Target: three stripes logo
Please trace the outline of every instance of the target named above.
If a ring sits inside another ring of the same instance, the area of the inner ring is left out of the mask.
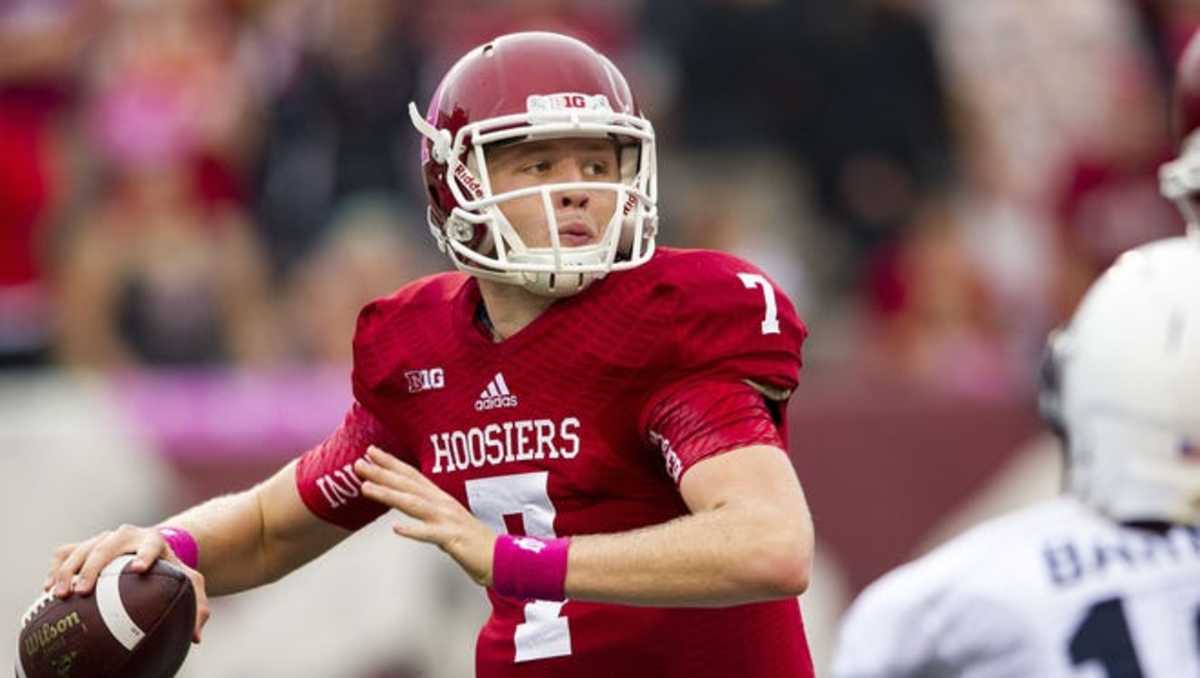
[[[518,406],[518,398],[510,392],[502,373],[497,373],[481,393],[474,406],[477,411],[482,411],[500,408],[509,408]]]

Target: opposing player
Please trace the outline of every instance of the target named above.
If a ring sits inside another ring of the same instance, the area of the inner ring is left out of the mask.
[[[1064,496],[981,525],[920,559],[891,572],[864,591],[846,615],[835,654],[833,675],[838,678],[961,676],[988,678],[1039,676],[1200,676],[1200,407],[1200,225],[1196,202],[1200,182],[1200,39],[1194,36],[1178,65],[1173,104],[1179,156],[1160,170],[1163,195],[1177,203],[1188,225],[1189,236],[1155,242],[1127,253],[1091,287],[1066,329],[1052,335],[1042,373],[1041,403],[1043,416],[1062,442],[1066,467]]]
[[[394,526],[399,535],[436,544],[488,591],[494,610],[477,639],[478,676],[812,676],[812,669],[796,598],[808,585],[813,539],[807,505],[785,450],[784,407],[797,382],[805,330],[787,298],[755,267],[725,254],[655,248],[657,217],[654,130],[638,110],[624,78],[606,58],[578,40],[543,32],[502,36],[468,53],[446,74],[425,117],[411,111],[421,135],[431,230],[460,272],[426,278],[364,308],[354,342],[353,405],[340,428],[328,440],[250,491],[211,501],[166,521],[167,531],[129,527],[60,549],[48,585],[68,596],[72,575],[80,574],[76,590],[87,594],[104,564],[120,553],[188,560],[211,594],[229,593],[276,580],[394,507],[409,517]]]
[[[1065,495],[984,524],[872,584],[851,607],[841,630],[832,673],[839,678],[943,676],[1007,677],[1200,675],[1200,391],[1200,237],[1183,237],[1156,242],[1126,253],[1088,292],[1068,327],[1052,338],[1042,392],[1043,413],[1064,441],[1067,462]]]
[[[1196,201],[1200,192],[1200,124],[1200,32],[1196,32],[1189,41],[1177,65],[1172,97],[1172,124],[1175,141],[1179,148],[1179,157],[1160,167],[1160,187],[1162,194],[1176,204],[1192,233],[1200,233],[1200,204]]]

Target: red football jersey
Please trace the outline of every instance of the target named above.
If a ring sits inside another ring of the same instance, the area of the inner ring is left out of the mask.
[[[782,403],[796,386],[806,331],[786,296],[755,267],[723,253],[661,249],[648,264],[601,279],[578,296],[559,300],[519,333],[497,344],[479,321],[480,293],[476,280],[455,272],[420,280],[363,309],[355,338],[353,381],[356,403],[338,433],[302,458],[296,476],[304,501],[319,517],[355,530],[382,514],[385,508],[361,496],[352,465],[370,442],[416,466],[496,531],[545,537],[619,532],[668,521],[688,512],[676,484],[693,464],[711,455],[759,442],[784,447]],[[812,667],[796,599],[718,608],[653,608],[582,602],[520,601],[489,592],[494,610],[477,639],[478,677],[738,676],[755,677],[812,676]]]

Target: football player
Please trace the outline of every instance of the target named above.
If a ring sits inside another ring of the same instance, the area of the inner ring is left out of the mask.
[[[1190,236],[1155,242],[1124,254],[1090,289],[1066,329],[1053,334],[1043,374],[1041,406],[1050,426],[1062,439],[1066,455],[1065,494],[984,524],[875,582],[850,607],[841,630],[832,674],[839,678],[925,677],[1200,676],[1200,407],[1200,237]]]
[[[1200,237],[1195,200],[1200,178],[1200,38],[1193,38],[1179,64],[1173,104],[1181,156],[1161,169],[1163,195],[1176,202],[1189,225],[1189,236],[1154,242],[1126,253],[1090,288],[1067,327],[1051,336],[1041,375],[1040,407],[1048,425],[1060,438],[1065,454],[1064,495],[982,525],[870,585],[847,611],[835,653],[833,675],[839,678],[962,676],[997,678],[1036,676],[1200,676],[1200,407]]]
[[[338,431],[251,491],[213,500],[165,521],[158,529],[128,527],[59,549],[47,586],[63,594],[90,592],[101,569],[119,553],[135,553],[142,566],[159,556],[185,563],[201,589],[218,596],[276,580],[394,507],[407,516],[394,526],[396,534],[437,545],[488,593],[494,608],[477,639],[478,676],[812,676],[812,668],[796,597],[808,587],[814,537],[805,498],[785,450],[784,407],[798,380],[805,329],[785,295],[755,266],[718,252],[657,249],[656,137],[622,75],[607,58],[577,40],[547,32],[506,35],[470,51],[446,73],[425,116],[410,110],[420,135],[432,234],[459,270],[415,282],[363,309],[354,339],[353,404]]]
[[[1190,39],[1177,65],[1172,104],[1172,125],[1175,141],[1180,149],[1179,157],[1160,168],[1160,185],[1162,194],[1177,205],[1185,220],[1191,233],[1200,233],[1200,206],[1197,202],[1197,195],[1200,191],[1200,132],[1200,74],[1200,32]]]

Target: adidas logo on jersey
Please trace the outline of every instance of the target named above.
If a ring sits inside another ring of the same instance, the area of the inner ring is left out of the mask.
[[[482,411],[500,408],[509,408],[518,406],[518,398],[510,392],[502,373],[497,373],[480,395],[474,406],[477,411]]]

